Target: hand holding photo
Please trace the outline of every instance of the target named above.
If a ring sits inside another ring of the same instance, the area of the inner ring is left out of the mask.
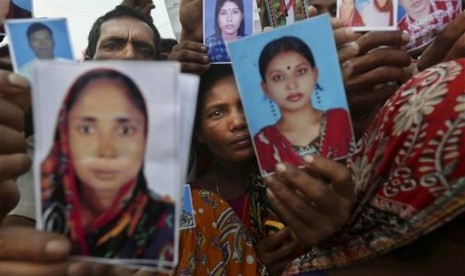
[[[169,156],[164,148],[172,146],[170,141],[177,141],[172,136],[178,128],[173,118],[158,113],[153,107],[167,111],[173,104],[169,99],[177,98],[173,85],[165,84],[163,92],[170,91],[171,96],[154,96],[153,92],[141,88],[142,69],[147,71],[151,68],[141,68],[140,63],[135,66],[112,68],[108,65],[71,63],[66,65],[50,62],[40,62],[39,67],[39,88],[34,91],[34,106],[38,131],[35,176],[40,188],[40,215],[39,228],[68,235],[73,245],[73,254],[86,257],[94,257],[103,262],[115,262],[123,260],[127,263],[173,266],[176,260],[178,214],[175,208],[180,201],[180,179],[175,177],[176,168],[162,169],[166,172],[155,179],[151,175],[161,160],[151,160],[153,145],[148,145],[154,140],[158,140],[157,154],[164,156],[165,164],[180,164],[174,155]],[[44,71],[57,77],[60,71],[69,71],[67,91],[45,90],[50,77],[42,75]],[[163,120],[168,124],[173,125],[172,129],[167,128],[165,133],[154,128],[158,123],[154,121]],[[63,99],[60,106],[52,107],[57,100],[50,100],[54,96]],[[43,121],[55,116],[56,125]],[[165,71],[163,80],[169,83],[170,74]],[[160,87],[160,82],[152,82],[152,87]],[[177,81],[177,76],[173,74],[170,78]],[[166,138],[163,145],[159,141]],[[128,74],[131,70],[138,73]]]
[[[230,58],[226,46],[227,43],[243,38],[252,34],[254,21],[253,14],[253,2],[246,0],[204,0],[203,10],[204,18],[204,44],[206,44],[208,48],[208,55],[211,63],[216,63],[229,62]]]
[[[249,127],[262,174],[273,173],[278,162],[284,162],[299,166],[305,165],[301,157],[308,155],[321,155],[329,158],[340,159],[347,157],[353,138],[351,123],[336,51],[328,16],[319,16],[299,23],[229,44],[233,66]],[[309,35],[308,30],[315,30]],[[250,49],[245,51],[240,49]]]

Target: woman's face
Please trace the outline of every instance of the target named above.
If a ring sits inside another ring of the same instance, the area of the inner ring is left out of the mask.
[[[265,82],[262,83],[262,88],[266,95],[274,101],[279,107],[281,111],[293,111],[305,107],[310,103],[311,95],[315,87],[318,74],[317,69],[312,67],[308,60],[298,53],[291,51],[283,51],[276,55],[267,66],[265,73]]]
[[[220,9],[218,16],[218,25],[223,35],[237,35],[238,30],[240,27],[243,17],[243,15],[237,4],[233,3],[235,2],[226,1]]]
[[[68,122],[68,133],[71,158],[76,174],[83,184],[96,191],[112,193],[136,177],[141,169],[145,146],[145,121],[143,113],[136,107],[127,95],[127,88],[119,81],[101,79],[86,85],[69,113]]]
[[[216,81],[216,82],[207,92],[201,113],[201,125],[200,129],[196,134],[199,142],[205,144],[215,159],[230,163],[249,161],[254,155],[253,149],[248,131],[244,113],[234,77],[230,76]]]
[[[415,19],[419,19],[420,16],[429,14],[430,12],[430,1],[428,0],[400,0],[399,2],[410,16],[411,16]]]

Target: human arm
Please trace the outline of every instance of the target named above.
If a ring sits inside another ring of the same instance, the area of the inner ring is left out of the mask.
[[[349,216],[354,200],[354,187],[349,170],[343,165],[332,160],[320,157],[312,157],[308,156],[304,158],[307,167],[303,170],[288,164],[279,163],[276,167],[276,174],[266,177],[265,182],[268,188],[267,195],[273,208],[280,218],[291,230],[293,234],[304,247],[311,247],[326,241],[345,225]]]
[[[181,62],[181,71],[186,73],[190,73],[201,74],[207,70],[210,66],[209,59],[207,53],[207,48],[204,44],[194,41],[184,40],[178,44],[173,47],[172,51],[168,57],[168,60],[176,60]]]

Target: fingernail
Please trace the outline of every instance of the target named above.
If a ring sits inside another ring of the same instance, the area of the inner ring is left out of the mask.
[[[201,45],[200,48],[201,51],[206,52],[207,50],[207,46],[205,45]]]
[[[305,155],[307,156],[303,156],[305,157],[303,158],[306,163],[309,164],[313,163],[314,161],[314,157],[311,155]]]
[[[347,61],[346,61],[342,64],[342,68],[345,69],[346,69],[352,66],[352,64],[350,60],[349,60]]]
[[[70,247],[68,243],[64,241],[60,240],[52,240],[48,242],[47,241],[45,248],[46,253],[57,256],[62,256],[69,253]]]
[[[283,172],[287,169],[286,168],[285,164],[281,163],[277,163],[276,166],[276,171],[279,172]]]
[[[204,62],[209,62],[209,58],[208,55],[204,55],[203,54],[202,59]]]
[[[10,73],[7,78],[10,84],[14,86],[16,86],[20,88],[25,88],[29,87],[29,81],[24,77],[20,75],[14,73]]]
[[[359,44],[356,42],[354,41],[350,43],[349,46],[351,49],[357,52],[359,51]]]
[[[410,36],[408,32],[404,30],[405,31],[402,31],[401,37],[403,41],[407,42],[410,41]]]
[[[350,37],[354,36],[355,34],[355,33],[352,28],[348,27],[346,27],[345,30],[345,34]]]

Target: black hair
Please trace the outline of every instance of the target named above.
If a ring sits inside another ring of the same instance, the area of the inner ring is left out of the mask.
[[[29,26],[27,30],[27,34],[28,38],[34,33],[41,30],[45,30],[48,31],[51,36],[53,36],[53,34],[52,30],[48,26],[44,24],[39,22],[35,22]]]
[[[201,118],[203,109],[205,105],[205,99],[208,93],[207,93],[218,81],[228,77],[234,76],[231,64],[212,64],[208,70],[201,76],[198,93],[196,113],[194,127],[194,133],[200,129],[201,125]]]
[[[316,68],[316,64],[311,50],[307,44],[300,39],[296,37],[290,36],[285,36],[278,39],[273,40],[266,45],[261,52],[259,59],[259,71],[263,82],[266,82],[265,75],[266,71],[269,64],[274,57],[278,54],[282,52],[295,52],[299,54],[305,58],[310,64],[314,68]]]
[[[66,104],[66,111],[69,112],[72,108],[84,89],[91,83],[98,80],[105,79],[114,81],[118,81],[122,83],[126,86],[127,90],[127,94],[130,99],[137,109],[142,112],[145,120],[147,123],[147,110],[144,98],[139,88],[133,80],[127,76],[120,72],[112,69],[99,68],[99,69],[90,70],[78,77],[73,83],[68,93]]]
[[[243,0],[217,0],[216,4],[215,13],[215,34],[217,37],[221,37],[221,31],[218,25],[218,18],[221,7],[227,2],[231,2],[236,4],[241,12],[243,16],[240,26],[237,32],[238,37],[239,36],[244,36],[245,29],[244,16],[244,7]]]
[[[141,12],[131,7],[122,5],[118,5],[112,10],[108,12],[104,15],[98,18],[94,23],[89,34],[88,39],[88,45],[86,50],[86,54],[89,58],[93,58],[96,52],[97,43],[100,37],[101,25],[105,22],[109,20],[117,18],[128,17],[138,19],[147,24],[152,30],[154,34],[155,56],[156,60],[160,59],[162,46],[161,45],[161,38],[160,34],[158,30],[153,23],[152,19],[148,17]]]

